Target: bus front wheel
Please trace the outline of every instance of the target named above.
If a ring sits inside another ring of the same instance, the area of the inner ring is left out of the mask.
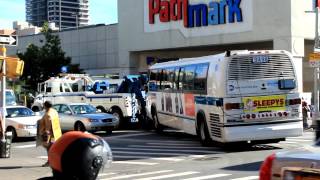
[[[211,140],[210,135],[208,129],[208,128],[204,120],[201,120],[199,124],[199,128],[198,133],[202,146],[208,146],[212,145],[212,138]]]

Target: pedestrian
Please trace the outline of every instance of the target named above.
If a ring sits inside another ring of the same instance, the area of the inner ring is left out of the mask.
[[[62,133],[61,132],[59,117],[57,112],[53,107],[52,109],[52,104],[49,100],[44,102],[44,107],[45,113],[38,123],[39,126],[38,131],[38,137],[39,135],[41,145],[46,149],[48,154],[50,148],[55,141],[60,137]],[[46,163],[42,165],[44,167],[49,166],[49,162],[47,161]]]
[[[303,128],[306,129],[308,128],[308,122],[307,124],[308,116],[309,108],[307,103],[302,97],[302,109],[303,123]]]

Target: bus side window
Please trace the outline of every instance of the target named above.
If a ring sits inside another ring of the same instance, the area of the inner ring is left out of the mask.
[[[168,80],[168,76],[169,74],[167,69],[163,69],[162,71],[161,82],[161,89],[164,90],[170,88],[170,82]]]
[[[182,67],[180,69],[179,75],[178,88],[179,90],[183,90],[183,86],[184,88],[183,84],[185,77],[185,69],[186,68]]]
[[[196,68],[195,74],[194,87],[196,91],[202,92],[206,92],[207,79],[208,65],[209,64],[198,64]]]
[[[194,81],[195,67],[197,66],[193,65],[189,65],[191,66],[186,66],[185,69],[185,77],[183,83],[183,88],[184,90],[188,90],[190,91],[194,90]]]
[[[168,90],[172,90],[174,86],[174,77],[175,73],[174,68],[169,68],[167,72],[168,72],[168,85],[166,89]]]
[[[149,80],[150,78],[149,83],[149,90],[152,91],[157,91],[159,82],[157,82],[157,80],[158,70],[152,70],[150,71]]]
[[[175,73],[174,77],[175,75],[174,81],[174,85],[173,89],[176,90],[180,89],[179,88],[179,73],[180,69],[178,66],[176,69],[175,67],[175,72],[173,73]]]

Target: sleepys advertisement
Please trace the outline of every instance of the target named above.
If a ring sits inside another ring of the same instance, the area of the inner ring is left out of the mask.
[[[260,96],[248,97],[242,98],[242,101],[244,105],[244,112],[252,112],[271,111],[282,111],[286,110],[285,103],[286,105],[286,95],[276,95],[272,96]]]

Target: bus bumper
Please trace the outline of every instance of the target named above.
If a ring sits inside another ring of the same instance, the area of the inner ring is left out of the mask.
[[[302,136],[303,132],[303,126],[302,121],[298,121],[296,122],[290,122],[278,124],[268,124],[260,125],[246,126],[224,127],[224,130],[222,136],[222,142],[232,142],[245,141],[266,140],[277,139],[289,137]]]

